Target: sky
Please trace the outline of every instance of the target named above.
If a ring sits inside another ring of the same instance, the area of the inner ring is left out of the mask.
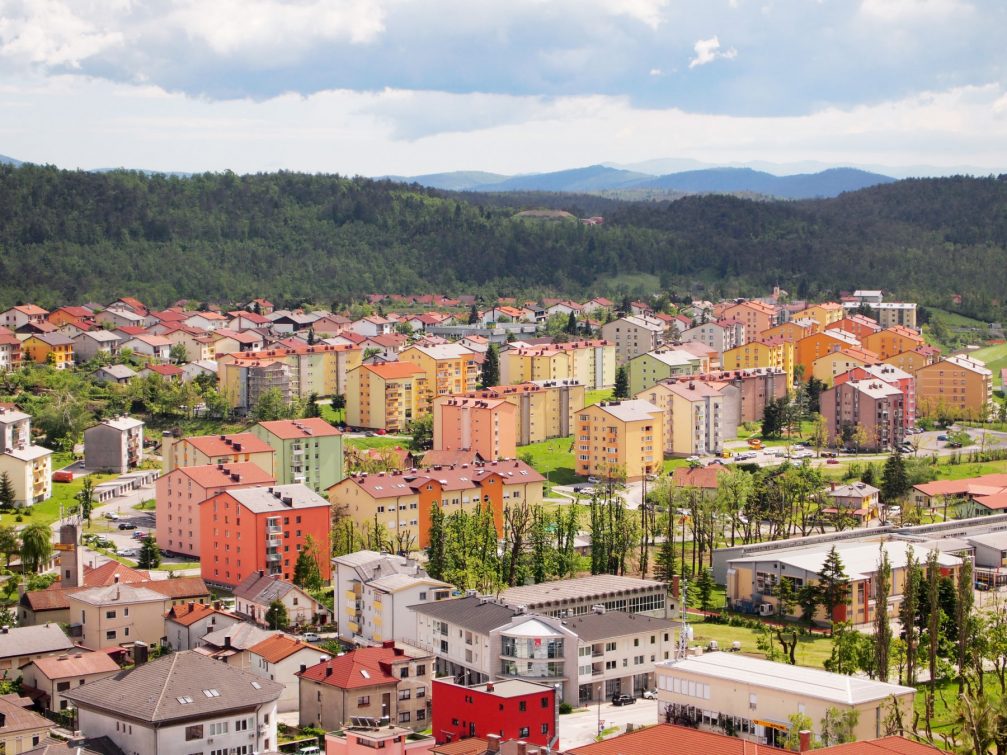
[[[24,161],[87,169],[115,167],[188,172],[233,170],[240,173],[281,170],[368,175],[414,175],[461,169],[510,174],[551,171],[602,163],[651,169],[702,164],[770,164],[780,173],[831,165],[863,166],[898,174],[1007,173],[1007,1],[991,0],[0,0],[0,153]]]

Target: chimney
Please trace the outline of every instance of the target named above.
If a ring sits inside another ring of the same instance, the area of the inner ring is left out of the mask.
[[[333,672],[333,668],[331,666],[327,666],[325,670],[325,676],[327,677],[331,676]]]
[[[137,667],[146,663],[148,659],[149,651],[148,645],[143,642],[135,642],[133,649],[134,664]]]
[[[811,750],[811,731],[807,730],[802,730],[798,732],[799,738],[799,752],[807,752]]]
[[[830,484],[830,489],[833,491],[837,490],[836,489],[836,483],[835,481],[831,481]]]
[[[486,738],[487,740],[487,753],[496,753],[500,752],[501,736],[494,734],[488,734]]]
[[[195,603],[194,601],[189,601],[188,606],[188,611],[190,612],[194,611]]]
[[[228,649],[232,648],[231,647],[231,639],[230,635],[225,635],[224,638],[224,647]]]
[[[490,693],[494,692],[494,686],[492,682],[488,682],[486,685],[486,693]]]
[[[517,755],[527,755],[527,742],[520,740],[516,744],[516,751]]]

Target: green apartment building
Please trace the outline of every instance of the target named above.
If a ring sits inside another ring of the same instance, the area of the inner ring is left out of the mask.
[[[344,478],[344,457],[342,432],[320,418],[301,419],[260,422],[250,429],[253,434],[270,445],[275,450],[274,471],[277,485],[302,483],[317,493],[325,495],[326,489]]]

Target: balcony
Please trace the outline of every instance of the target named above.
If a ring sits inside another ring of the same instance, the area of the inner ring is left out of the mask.
[[[266,526],[266,534],[271,535],[275,534],[277,535],[282,533],[282,526],[278,525],[274,526]]]
[[[281,559],[281,553],[266,553],[266,559],[267,563],[278,563]]]

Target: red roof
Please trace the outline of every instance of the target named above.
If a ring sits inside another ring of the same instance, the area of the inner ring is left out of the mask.
[[[149,364],[145,369],[167,378],[182,376],[183,372],[182,368],[176,365]]]
[[[121,326],[115,330],[128,336],[136,336],[143,335],[148,333],[148,329],[140,326]]]
[[[337,436],[343,433],[321,418],[304,418],[306,419],[269,421],[260,422],[259,425],[272,434],[283,440],[311,437]]]
[[[162,322],[178,322],[186,319],[191,315],[189,313],[175,309],[169,309],[158,312],[151,313],[151,316]]]
[[[719,464],[712,464],[705,467],[679,468],[675,469],[673,475],[673,482],[675,486],[684,487],[694,487],[704,489],[716,489],[719,477],[728,471],[725,467]]]
[[[767,755],[787,752],[780,749],[755,743],[723,734],[703,731],[676,725],[663,723],[599,742],[575,748],[568,751],[571,755],[637,755],[642,752],[654,755]]]
[[[880,739],[837,745],[814,751],[818,753],[827,753],[833,755],[882,755],[886,753],[893,753],[897,755],[931,755],[945,752],[939,748],[924,743],[916,742],[900,736],[888,736]]]
[[[276,663],[303,650],[315,651],[327,655],[331,655],[323,650],[291,637],[281,634],[276,634],[250,647],[249,650],[260,656],[271,663]]]
[[[97,567],[85,567],[84,574],[84,585],[89,586],[107,586],[117,582],[126,584],[147,581],[151,579],[148,571],[134,569],[114,560],[110,560]],[[58,587],[58,583],[53,583]]]
[[[238,433],[229,435],[197,436],[187,437],[185,441],[207,456],[217,456],[238,453],[251,453],[274,452],[270,445],[251,433]]]
[[[408,377],[425,374],[421,367],[410,362],[389,362],[384,364],[364,365],[363,368],[369,370],[385,380]]]
[[[166,619],[170,619],[175,623],[184,626],[189,626],[203,618],[207,617],[214,614],[219,614],[225,616],[233,616],[233,614],[216,608],[212,605],[194,602],[190,602],[173,606],[166,615]]]
[[[499,474],[503,485],[545,482],[545,477],[522,460],[502,460],[475,464],[466,464],[441,467],[435,466],[422,469],[398,472],[370,474],[358,473],[346,478],[334,485],[346,485],[350,481],[362,489],[374,499],[407,495],[432,481],[438,483],[445,491],[480,489],[484,480]]]
[[[178,474],[189,478],[203,489],[218,488],[228,488],[239,485],[256,485],[269,484],[275,482],[275,478],[254,462],[238,462],[238,463],[198,465],[178,468],[168,474]]]
[[[315,665],[298,674],[301,678],[345,689],[397,684],[399,680],[390,673],[390,663],[407,658],[403,650],[395,648],[393,641],[378,647],[360,648]]]

